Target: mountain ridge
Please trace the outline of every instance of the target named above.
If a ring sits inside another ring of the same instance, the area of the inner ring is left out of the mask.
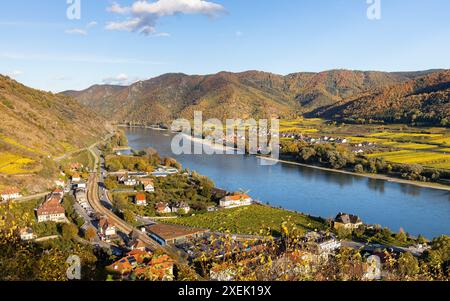
[[[81,103],[107,118],[117,122],[156,123],[166,123],[179,117],[191,119],[195,110],[203,111],[205,118],[266,118],[273,117],[288,118],[307,113],[350,101],[358,95],[365,93],[373,93],[378,90],[420,78],[432,74],[443,72],[439,69],[421,71],[397,72],[364,71],[339,69],[320,72],[301,72],[284,75],[255,70],[234,73],[225,71],[204,75],[189,75],[182,73],[168,73],[127,86],[95,85],[81,91],[66,91],[61,93],[74,97]]]

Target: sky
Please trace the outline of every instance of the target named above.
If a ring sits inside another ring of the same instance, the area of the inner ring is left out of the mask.
[[[258,70],[282,74],[305,71],[317,72],[333,69],[396,71],[408,71],[450,67],[450,0],[202,0],[38,0],[4,0],[0,12],[0,72],[34,88],[56,92],[72,89],[84,89],[94,84],[127,84],[171,72],[180,72],[188,74],[208,74],[223,71],[238,72],[248,70]]]

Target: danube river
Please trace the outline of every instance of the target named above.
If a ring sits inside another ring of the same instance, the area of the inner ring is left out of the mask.
[[[413,235],[422,234],[429,238],[445,234],[450,235],[450,192],[379,180],[281,163],[271,166],[261,166],[258,158],[253,156],[231,155],[173,155],[171,149],[171,141],[174,134],[164,131],[140,128],[126,129],[130,147],[137,150],[153,147],[162,155],[174,157],[186,168],[196,171],[213,179],[217,186],[229,191],[248,190],[252,197],[265,203],[326,218],[333,217],[339,212],[345,212],[359,215],[365,223],[383,225],[397,232],[401,227]]]

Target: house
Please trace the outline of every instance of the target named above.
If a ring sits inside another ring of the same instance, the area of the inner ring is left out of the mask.
[[[178,203],[172,207],[172,212],[175,213],[185,214],[189,213],[191,209],[189,205],[185,202],[180,202]]]
[[[253,201],[251,197],[245,194],[234,194],[236,195],[227,196],[221,199],[220,202],[220,207],[225,208],[233,208],[238,207],[247,206],[251,205]]]
[[[81,182],[81,181],[73,185],[73,189],[85,189],[87,188],[87,184],[85,182]]]
[[[98,225],[98,227],[99,237],[103,240],[108,242],[117,237],[116,228],[116,227],[113,222],[109,221],[107,217],[103,217],[99,220]]]
[[[205,234],[209,232],[209,230],[205,229],[190,228],[182,226],[173,225],[167,224],[154,224],[146,227],[146,231],[150,237],[156,241],[163,246],[169,244],[173,244],[182,243],[191,238],[195,238],[204,237]]]
[[[26,228],[22,228],[20,231],[20,237],[22,241],[27,241],[35,239],[35,236],[32,229],[33,228],[27,227]]]
[[[71,178],[73,180],[71,181],[76,183],[81,181],[81,177],[79,173],[74,173]]]
[[[173,281],[174,279],[173,266],[174,268],[174,260],[166,254],[162,254],[160,255],[154,255],[151,259],[146,266],[136,268],[133,272],[137,279],[143,280],[158,281]]]
[[[174,278],[173,270],[174,264],[174,260],[166,254],[153,254],[150,252],[143,250],[133,250],[124,257],[106,268],[108,271],[116,273],[124,277],[129,276],[133,274],[138,280],[167,281],[172,281]]]
[[[54,190],[51,194],[52,196],[56,196],[61,198],[61,200],[64,196],[64,191],[60,188],[58,188]]]
[[[117,273],[121,275],[129,274],[136,268],[140,265],[143,265],[147,259],[148,259],[153,255],[146,251],[138,250],[134,250],[126,254],[128,255],[120,260],[105,268],[109,271]]]
[[[129,186],[134,186],[138,185],[138,181],[134,178],[126,178],[123,182],[124,185]]]
[[[155,192],[154,184],[153,179],[147,178],[143,178],[139,180],[144,187],[144,190],[147,192],[152,193],[150,192]]]
[[[38,222],[46,222],[51,221],[59,223],[66,222],[65,210],[61,203],[62,198],[55,196],[50,196],[37,210],[37,214]]]
[[[350,230],[356,229],[363,225],[362,221],[358,216],[344,213],[339,213],[336,217],[334,221],[334,228],[337,229],[352,229]]]
[[[4,190],[0,193],[1,194],[1,198],[3,201],[7,201],[16,199],[22,197],[22,196],[19,189],[15,187],[11,187]]]
[[[341,243],[336,238],[333,234],[329,233],[321,232],[310,232],[305,235],[304,240],[306,244],[307,249],[314,252],[315,254],[322,255],[327,255],[333,252],[341,247]]]
[[[78,171],[82,169],[83,168],[83,164],[76,162],[74,163],[70,163],[69,165],[69,169],[72,171]]]
[[[166,203],[161,202],[156,204],[155,208],[157,212],[157,213],[161,214],[165,214],[173,212],[172,211],[170,207],[169,207],[167,203]]]
[[[147,244],[143,242],[143,241],[136,237],[129,241],[128,246],[131,250],[136,250],[145,251],[147,248]]]
[[[83,207],[87,207],[88,206],[88,202],[86,192],[83,190],[77,190],[75,194],[76,201]]]
[[[144,193],[138,193],[137,195],[136,193],[135,200],[135,204],[139,206],[146,206],[147,204],[146,197]]]

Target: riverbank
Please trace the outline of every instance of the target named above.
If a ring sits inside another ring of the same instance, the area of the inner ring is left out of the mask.
[[[343,170],[334,169],[323,167],[306,164],[293,161],[279,159],[275,159],[270,157],[260,156],[260,155],[256,157],[266,160],[280,163],[311,168],[316,169],[324,171],[337,173],[350,175],[355,176],[368,178],[390,182],[394,183],[405,184],[411,185],[423,188],[435,189],[439,190],[450,191],[450,186],[445,185],[437,183],[421,182],[390,177],[385,175],[377,174],[362,174],[354,172]]]

